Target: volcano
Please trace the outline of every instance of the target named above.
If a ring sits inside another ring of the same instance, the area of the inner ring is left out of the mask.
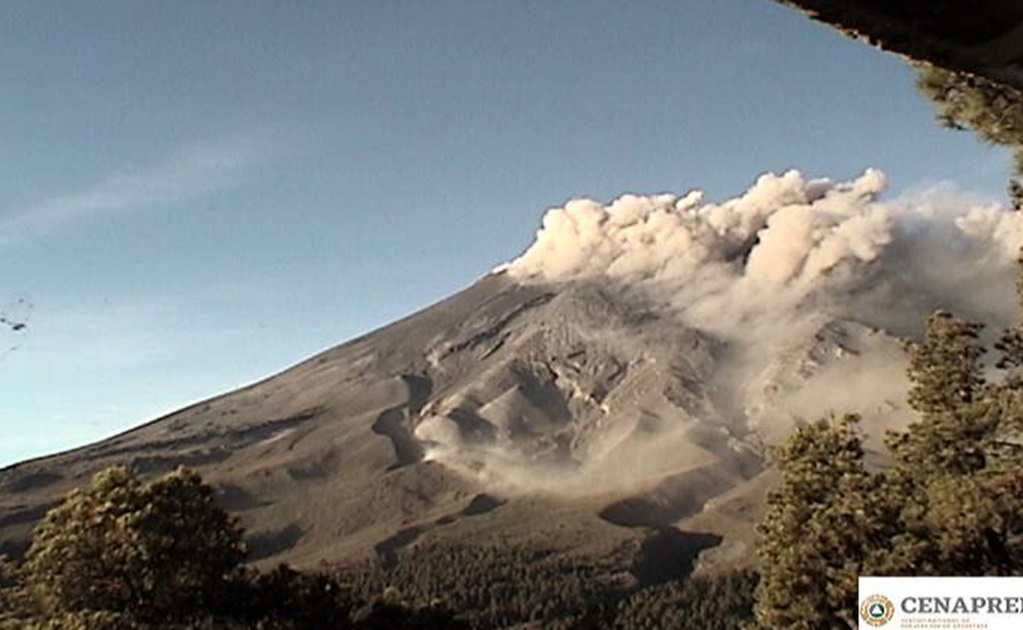
[[[1023,242],[1023,220],[999,207],[878,202],[884,178],[872,170],[851,183],[804,179],[797,173],[762,177],[745,195],[721,204],[704,204],[699,194],[622,197],[607,206],[580,199],[548,212],[535,244],[520,257],[435,305],[247,387],[204,401],[99,443],[0,469],[0,550],[16,556],[25,550],[33,525],[65,495],[103,467],[123,464],[150,476],[184,465],[197,469],[216,489],[222,506],[243,518],[253,563],[340,567],[397,581],[435,580],[421,593],[452,592],[451,571],[468,590],[542,572],[570,584],[579,598],[673,580],[696,569],[708,571],[752,563],[753,527],[773,478],[768,452],[798,425],[830,413],[859,412],[874,456],[881,457],[879,438],[910,420],[901,338],[919,334],[927,312],[941,306],[1001,324],[1013,318],[1011,287],[1013,254]]]
[[[683,325],[637,298],[597,284],[523,285],[498,272],[433,307],[310,359],[264,381],[193,406],[92,446],[11,466],[0,473],[2,539],[10,552],[23,548],[33,523],[71,488],[85,484],[95,471],[119,463],[151,475],[185,464],[198,470],[218,488],[223,506],[244,516],[254,560],[284,560],[301,565],[352,560],[375,554],[384,563],[397,563],[402,548],[422,538],[442,536],[466,540],[501,534],[572,543],[582,538],[608,549],[671,527],[685,533],[687,519],[704,516],[708,502],[727,513],[730,499],[759,484],[764,468],[764,434],[748,419],[796,409],[799,395],[814,378],[830,378],[835,365],[890,359],[895,339],[852,322],[829,322],[813,338],[770,364],[741,393],[727,373],[732,349],[711,336]],[[692,538],[702,541],[724,535],[705,525]]]

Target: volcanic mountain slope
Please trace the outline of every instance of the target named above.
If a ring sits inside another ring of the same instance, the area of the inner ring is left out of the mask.
[[[1023,243],[1023,216],[999,207],[925,201],[880,202],[885,177],[874,170],[849,183],[806,179],[796,172],[763,176],[743,195],[720,204],[704,203],[700,194],[621,197],[607,205],[580,199],[549,211],[533,245],[518,258],[447,300],[249,387],[206,401],[100,443],[0,470],[0,551],[22,552],[34,523],[71,488],[85,484],[95,470],[121,463],[152,475],[186,463],[217,487],[222,505],[243,517],[254,562],[345,565],[359,583],[378,586],[403,580],[427,597],[461,593],[457,606],[486,608],[486,628],[574,611],[607,595],[686,574],[697,560],[706,569],[751,563],[752,528],[773,478],[764,453],[801,423],[831,412],[860,412],[873,450],[885,430],[907,422],[905,360],[897,336],[919,335],[925,315],[935,307],[952,307],[965,316],[1006,325],[1017,315],[1011,293],[1012,259]],[[501,611],[491,605],[502,588]]]
[[[497,272],[431,308],[313,358],[267,380],[193,406],[103,442],[55,456],[26,462],[0,471],[0,535],[8,552],[22,549],[33,523],[69,489],[86,483],[93,471],[121,463],[150,474],[184,464],[195,467],[218,488],[224,506],[244,516],[255,560],[285,560],[302,565],[376,558],[387,567],[399,562],[402,548],[434,538],[479,545],[495,538],[525,544],[539,540],[575,553],[609,556],[700,512],[707,501],[745,488],[761,471],[761,435],[751,431],[741,400],[757,400],[757,412],[789,405],[778,397],[793,395],[834,362],[860,360],[858,343],[875,334],[857,325],[833,322],[818,338],[778,359],[752,385],[752,398],[721,376],[727,345],[650,309],[640,298],[591,283],[520,284]],[[717,541],[715,537],[678,535],[675,552],[685,554]]]

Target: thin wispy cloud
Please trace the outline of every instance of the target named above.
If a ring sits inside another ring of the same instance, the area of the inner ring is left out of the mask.
[[[276,143],[271,137],[240,134],[183,146],[156,163],[118,169],[83,190],[47,199],[33,206],[15,211],[0,221],[0,246],[46,234],[92,217],[117,212],[140,210],[200,196],[239,185],[245,178],[247,172],[274,155]]]

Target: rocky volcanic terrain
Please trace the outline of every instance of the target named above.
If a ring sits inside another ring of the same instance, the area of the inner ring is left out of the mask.
[[[151,476],[187,464],[216,487],[221,505],[243,518],[253,563],[332,568],[368,594],[392,584],[415,598],[442,597],[486,628],[555,620],[688,574],[747,566],[754,561],[753,528],[772,480],[769,451],[800,423],[832,413],[860,412],[871,457],[880,461],[883,432],[907,423],[905,360],[898,338],[919,334],[925,316],[936,306],[1004,326],[1016,316],[1011,293],[1012,255],[1023,240],[1023,220],[997,207],[889,206],[877,200],[885,179],[874,170],[849,183],[806,179],[796,172],[762,176],[744,195],[721,204],[704,204],[700,194],[621,197],[607,206],[580,199],[549,211],[535,242],[522,256],[433,307],[325,352],[252,386],[215,397],[96,444],[0,469],[0,551],[17,556],[25,550],[34,524],[66,494],[100,469],[121,463]]]
[[[745,381],[729,377],[727,345],[646,307],[641,299],[592,283],[522,285],[498,272],[431,308],[308,360],[263,382],[198,404],[103,442],[62,454],[18,464],[0,471],[0,539],[9,554],[22,552],[34,523],[71,488],[84,484],[95,470],[120,463],[152,475],[183,464],[194,467],[219,489],[222,505],[244,517],[254,561],[298,564],[374,563],[391,570],[414,548],[441,543],[469,547],[495,543],[552,549],[570,556],[619,559],[620,580],[657,579],[687,571],[697,552],[716,547],[713,557],[731,563],[749,560],[750,527],[764,489],[764,446],[805,415],[822,411],[808,384],[849,377],[858,362],[889,363],[901,360],[893,338],[858,324],[833,321]],[[878,406],[877,416],[899,412],[897,397]]]

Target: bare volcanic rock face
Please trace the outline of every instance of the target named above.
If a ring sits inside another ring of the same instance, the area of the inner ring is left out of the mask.
[[[565,286],[525,304],[534,311],[512,319],[476,322],[461,336],[432,349],[427,357],[437,381],[446,383],[423,409],[413,435],[425,446],[425,455],[501,491],[510,493],[537,492],[565,495],[592,495],[624,490],[713,462],[726,461],[738,470],[753,454],[737,445],[743,429],[720,415],[712,402],[719,344],[709,337],[600,288],[587,283]]]
[[[430,308],[301,363],[260,383],[205,401],[97,444],[0,470],[0,550],[16,554],[24,549],[33,525],[58,499],[102,468],[121,463],[151,475],[185,464],[196,468],[217,488],[222,506],[242,515],[256,562],[373,564],[392,571],[424,548],[475,549],[498,544],[608,562],[608,584],[659,581],[689,570],[698,553],[708,565],[750,562],[752,529],[772,474],[765,466],[764,448],[785,438],[797,424],[835,410],[861,412],[872,437],[906,422],[904,360],[897,337],[919,333],[922,318],[935,306],[956,308],[968,316],[1011,321],[1012,298],[989,288],[1011,286],[1012,255],[1023,241],[1023,221],[997,207],[958,205],[956,200],[879,202],[884,177],[873,170],[851,183],[804,179],[797,173],[762,177],[743,197],[708,205],[699,194],[622,197],[607,206],[581,199],[549,211],[535,244],[519,258]],[[944,261],[953,250],[956,273]]]

